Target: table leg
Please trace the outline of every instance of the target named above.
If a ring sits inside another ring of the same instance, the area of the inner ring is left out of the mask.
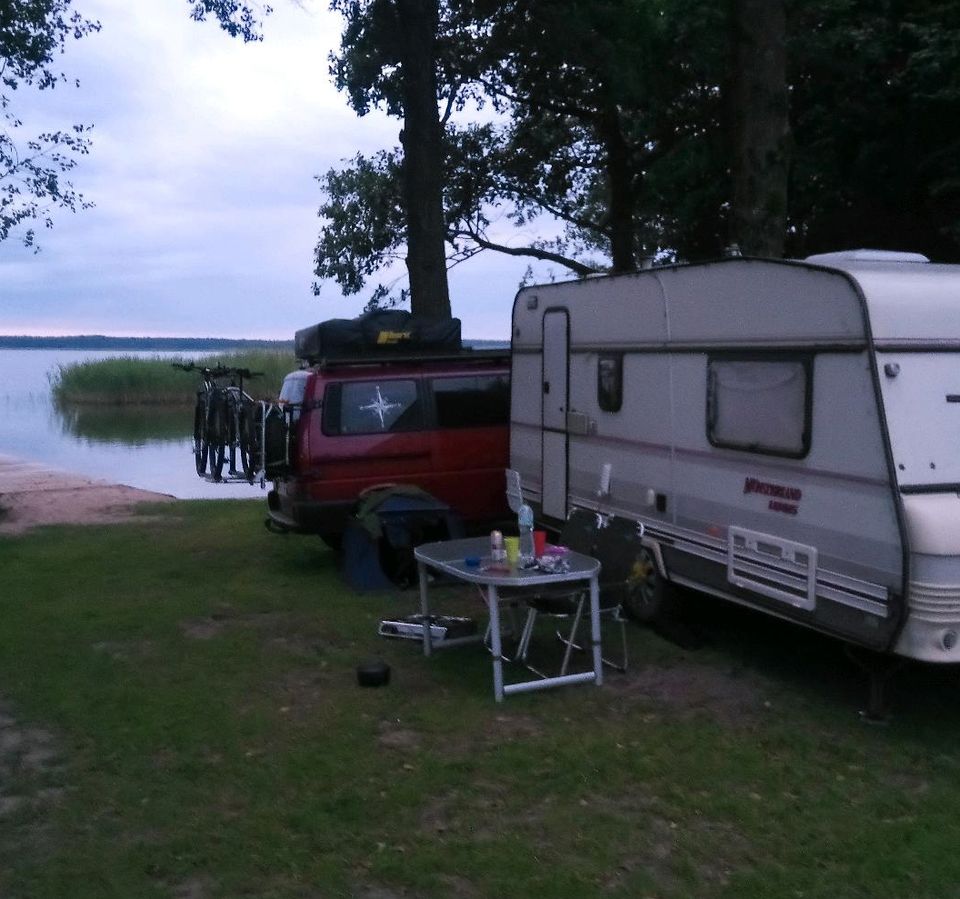
[[[423,631],[423,648],[425,656],[430,656],[432,651],[432,641],[429,617],[428,583],[427,568],[423,561],[418,561],[418,571],[420,598],[421,620]]]
[[[495,584],[489,584],[487,588],[487,602],[489,609],[489,614],[491,634],[491,650],[493,658],[494,689],[495,701],[502,702],[504,697],[502,646],[501,641],[501,631],[499,615],[499,604],[497,590]]]
[[[599,685],[603,683],[601,636],[599,608],[599,591],[598,576],[593,576],[590,581],[590,606],[593,665],[595,677],[595,682]]]

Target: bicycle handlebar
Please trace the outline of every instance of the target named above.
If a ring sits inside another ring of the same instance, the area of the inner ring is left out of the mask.
[[[192,362],[188,363],[171,363],[172,367],[182,370],[190,372],[196,371],[207,377],[216,378],[230,376],[235,376],[243,378],[253,378],[263,376],[264,372],[255,372],[245,368],[231,367],[219,365],[214,368],[199,366]]]

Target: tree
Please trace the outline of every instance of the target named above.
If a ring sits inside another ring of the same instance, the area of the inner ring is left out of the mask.
[[[731,53],[731,73],[730,82],[732,197],[731,234],[733,241],[748,255],[778,257],[783,255],[786,232],[789,142],[786,30],[786,13],[783,0],[731,0],[729,30]]]
[[[196,21],[203,22],[211,15],[216,19],[222,29],[232,37],[240,37],[245,43],[262,40],[261,21],[273,11],[269,5],[255,3],[249,4],[233,0],[186,0],[190,6],[190,15]]]
[[[330,68],[358,115],[378,106],[401,118],[419,101],[419,122],[405,121],[401,145],[322,176],[324,226],[315,252],[318,278],[334,277],[348,293],[361,290],[367,279],[403,256],[420,256],[410,226],[417,215],[426,223],[435,274],[444,239],[449,265],[489,250],[554,262],[579,275],[602,269],[629,270],[650,256],[683,260],[714,258],[732,241],[754,255],[795,255],[853,245],[915,248],[942,259],[960,259],[960,0],[729,0],[724,4],[699,0],[505,0],[333,0],[347,19],[340,50]],[[456,122],[471,100],[492,105],[500,117],[487,122]],[[540,226],[540,238],[519,240],[518,231],[505,235],[503,225]],[[415,88],[405,82],[404,71],[421,73]],[[431,176],[411,191],[418,173]],[[390,292],[380,285],[375,300]]]
[[[88,126],[76,124],[65,130],[47,131],[24,140],[19,137],[24,122],[15,114],[11,94],[24,87],[47,91],[69,80],[53,66],[56,57],[64,53],[68,39],[78,39],[101,28],[99,23],[85,19],[77,12],[70,9],[71,0],[36,0],[31,3],[0,3],[0,108],[4,119],[0,136],[0,241],[7,240],[22,224],[39,221],[47,228],[53,227],[53,209],[75,211],[93,206],[63,176],[74,168],[78,157],[89,153]],[[36,247],[35,229],[29,226],[20,237],[25,246]]]
[[[632,270],[646,256],[722,245],[723,143],[719,126],[721,105],[716,87],[723,74],[724,52],[715,35],[723,16],[701,0],[678,0],[666,7],[644,0],[602,0],[588,5],[570,0],[527,0],[522,4],[475,0],[443,5],[437,69],[447,112],[482,93],[507,120],[505,124],[453,126],[444,115],[444,202],[448,260],[452,265],[487,249],[552,262],[580,275],[603,269]],[[371,216],[352,219],[342,211],[371,207],[385,211],[390,171],[377,160],[355,160],[350,176],[331,171],[323,178],[325,225],[317,248],[316,273],[358,290],[363,284],[352,247],[371,237]],[[371,27],[365,45],[353,38],[350,62],[362,77],[339,79],[359,112],[397,96],[394,67],[386,66]],[[492,236],[492,227],[507,221],[527,230],[539,219],[553,235],[518,244],[515,239]],[[391,261],[404,237],[379,226],[375,232],[387,241],[377,246],[377,265]],[[682,58],[669,60],[676,47],[688,48]],[[677,207],[691,214],[672,215]]]
[[[880,0],[819,0],[793,4],[790,10],[789,74],[794,145],[790,187],[788,253],[799,255],[854,246],[917,250],[941,261],[960,261],[960,91],[957,78],[960,64],[960,4],[954,0]]]
[[[442,121],[438,105],[441,100],[437,71],[440,54],[440,5],[438,0],[336,0],[330,5],[346,18],[339,56],[331,58],[331,72],[339,88],[346,91],[356,112],[361,115],[382,103],[392,115],[403,116],[402,155],[392,156],[401,163],[391,171],[399,175],[405,224],[406,264],[409,277],[411,308],[416,313],[450,318],[451,313],[446,268],[443,199],[443,128],[455,98],[455,88],[447,98],[447,114]],[[317,250],[317,272],[323,273],[325,247],[322,239]],[[370,195],[367,202],[379,206],[375,196]]]

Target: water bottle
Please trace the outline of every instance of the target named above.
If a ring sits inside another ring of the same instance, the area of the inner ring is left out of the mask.
[[[494,565],[502,565],[506,563],[507,556],[502,533],[498,530],[491,531],[491,560]]]
[[[526,504],[522,504],[518,511],[519,551],[519,556],[518,560],[521,567],[531,565],[535,559],[535,551],[533,535],[534,518],[532,508]]]

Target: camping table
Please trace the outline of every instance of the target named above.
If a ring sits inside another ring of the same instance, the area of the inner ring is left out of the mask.
[[[429,656],[433,649],[429,624],[428,569],[434,569],[458,580],[476,584],[486,588],[483,592],[489,612],[495,700],[500,703],[506,695],[575,683],[592,682],[602,685],[602,672],[599,609],[599,582],[600,562],[595,558],[574,552],[567,553],[564,557],[569,564],[569,570],[561,573],[547,573],[537,570],[512,569],[506,572],[483,569],[484,564],[489,564],[489,538],[481,537],[429,543],[416,548],[414,554],[418,564],[421,610],[424,622],[423,633],[424,654]],[[527,589],[571,583],[589,580],[592,657],[592,671],[507,684],[503,683],[503,663],[499,611],[499,587]],[[437,647],[447,647],[483,639],[476,637],[463,637],[445,640]],[[465,561],[469,556],[482,559],[479,567],[468,566]]]

